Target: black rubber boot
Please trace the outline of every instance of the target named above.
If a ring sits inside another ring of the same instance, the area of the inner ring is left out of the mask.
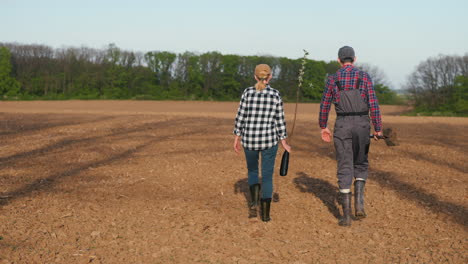
[[[250,208],[255,207],[257,207],[259,203],[260,189],[260,184],[254,184],[250,186],[249,185],[251,199],[249,205]]]
[[[250,194],[251,200],[250,198],[249,207],[249,218],[252,218],[257,217],[257,209],[259,204],[260,188],[261,187],[260,184],[254,184],[250,186],[249,185]]]
[[[355,208],[355,215],[356,219],[361,219],[366,217],[366,214],[364,208],[364,191],[365,181],[364,181],[359,180],[354,182],[354,188]]]
[[[340,193],[341,200],[343,211],[343,217],[340,219],[339,224],[341,226],[351,226],[351,193]]]
[[[270,216],[270,212],[271,198],[267,198],[265,199],[261,199],[261,220],[265,222],[267,222],[271,220]]]

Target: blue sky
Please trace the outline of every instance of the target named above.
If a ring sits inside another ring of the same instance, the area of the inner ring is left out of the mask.
[[[246,0],[228,1],[201,0],[193,1],[172,0],[164,1],[135,0],[131,1],[113,0],[82,0],[78,1],[56,0],[0,0],[1,7],[0,28],[0,42],[15,42],[29,44],[45,44],[56,48],[66,46],[85,46],[103,48],[112,42],[124,50],[143,51],[199,52],[218,51],[224,54],[255,55],[269,55],[296,58],[302,57],[302,50],[307,49],[310,53],[309,58],[328,61],[336,59],[338,48],[346,44],[354,47],[359,62],[369,63],[383,70],[394,89],[399,89],[406,82],[406,78],[420,62],[439,54],[454,55],[468,54],[468,0],[425,1],[415,0],[372,1],[368,0],[342,1],[303,1],[299,0],[265,1]]]

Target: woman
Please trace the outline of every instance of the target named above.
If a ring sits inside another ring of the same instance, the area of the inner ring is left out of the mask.
[[[258,64],[255,69],[255,73],[254,77],[257,82],[254,87],[246,88],[243,92],[235,122],[234,135],[235,133],[234,146],[235,153],[239,153],[240,149],[240,138],[244,150],[247,163],[248,175],[248,181],[251,198],[249,205],[250,209],[255,211],[258,205],[261,188],[262,194],[260,204],[262,221],[266,222],[270,221],[270,207],[273,188],[273,183],[272,179],[275,160],[278,147],[278,141],[281,141],[282,147],[289,152],[292,150],[286,141],[287,136],[282,99],[279,92],[269,86],[269,82],[272,78],[271,69],[267,64]],[[260,189],[258,174],[258,164],[260,153],[262,157],[262,185]]]

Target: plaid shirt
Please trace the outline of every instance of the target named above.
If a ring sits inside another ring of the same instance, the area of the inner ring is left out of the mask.
[[[326,128],[332,100],[335,105],[340,101],[339,89],[335,83],[336,76],[344,90],[351,90],[356,86],[360,70],[351,65],[345,65],[334,74],[328,76],[327,82],[325,88],[321,101],[319,119],[319,124],[321,128]],[[361,84],[359,88],[361,96],[368,105],[374,129],[377,132],[381,131],[382,124],[378,101],[371,78],[366,72],[362,71],[362,77]]]
[[[235,127],[233,133],[238,136],[242,136],[242,146],[247,149],[252,150],[264,150],[272,147],[279,143],[277,141],[287,138],[286,126],[282,100],[279,92],[268,85],[264,90],[258,91],[253,87],[246,88],[243,92],[235,121]]]

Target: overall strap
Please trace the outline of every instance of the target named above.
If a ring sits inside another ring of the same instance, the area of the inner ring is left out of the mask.
[[[362,77],[363,79],[362,75],[362,71],[359,71],[359,75],[357,83],[355,89],[359,89],[361,83]]]
[[[334,78],[336,86],[338,87],[339,91],[342,91],[343,89],[341,85],[339,80],[338,79],[338,74],[336,73]]]
[[[334,78],[336,86],[338,87],[339,91],[342,91],[343,90],[343,86],[342,88],[340,81],[338,79],[338,74],[335,74],[335,78]],[[359,71],[359,76],[356,84],[355,89],[359,89],[363,77],[362,76],[362,71]]]
[[[368,116],[368,110],[364,111],[358,112],[337,112],[337,116]],[[363,78],[363,74],[362,71],[359,71],[358,75],[358,79],[354,88],[354,90],[359,90]],[[342,91],[343,90],[337,78],[337,76],[335,76],[335,82],[340,91]]]

